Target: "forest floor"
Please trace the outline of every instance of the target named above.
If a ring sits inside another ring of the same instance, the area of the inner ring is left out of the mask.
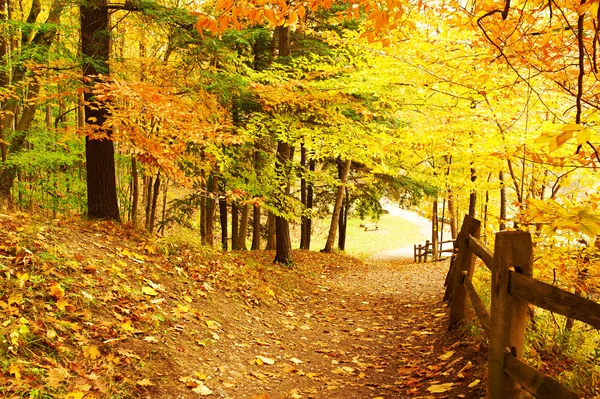
[[[83,221],[46,221],[21,213],[0,215],[0,397],[129,398],[196,398],[200,396],[243,399],[312,398],[482,398],[485,390],[485,348],[469,334],[447,333],[447,309],[441,301],[448,262],[419,264],[397,257],[380,257],[362,260],[337,254],[294,251],[295,267],[287,268],[271,264],[274,254],[268,250],[224,254],[197,246],[191,237],[153,239],[126,227]]]

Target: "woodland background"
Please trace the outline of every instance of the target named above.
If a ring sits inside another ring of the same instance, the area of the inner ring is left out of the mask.
[[[437,232],[447,223],[455,237],[460,214],[469,213],[482,219],[486,238],[505,228],[522,228],[536,233],[536,276],[597,301],[600,297],[597,235],[600,231],[597,148],[599,109],[597,50],[600,43],[599,1],[384,1],[210,1],[201,3],[177,1],[133,1],[1,0],[0,5],[0,105],[0,194],[5,204],[60,219],[83,216],[119,221],[164,235],[191,228],[206,245],[229,249],[276,249],[275,262],[293,264],[292,246],[310,250],[315,225],[324,232],[325,252],[344,248],[348,217],[376,220],[383,212],[382,199],[416,208],[433,219]],[[537,335],[552,336],[550,351],[575,355],[589,381],[599,382],[600,354],[597,332],[578,329],[574,322],[540,314],[540,327],[532,331],[534,345]]]

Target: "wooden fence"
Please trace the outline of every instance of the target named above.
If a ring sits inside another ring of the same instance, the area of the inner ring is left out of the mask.
[[[478,318],[489,339],[488,390],[487,397],[491,399],[520,399],[521,389],[525,389],[537,398],[556,399],[571,398],[576,399],[577,395],[549,376],[526,364],[522,359],[528,303],[568,317],[582,321],[600,330],[600,304],[571,293],[533,278],[533,248],[530,234],[522,231],[505,231],[497,233],[495,239],[495,253],[480,242],[480,222],[466,215],[455,245],[458,251],[451,264],[446,282],[447,286],[445,298],[450,300],[450,328],[453,328],[464,319],[468,296]],[[483,263],[492,272],[491,291],[491,313],[487,310],[471,282],[477,257],[481,259]]]
[[[431,254],[433,261],[435,257],[433,253],[433,245],[428,239],[425,244],[426,245],[416,244],[414,246],[414,263],[421,262],[427,263],[428,257]],[[454,243],[454,239],[445,241],[438,242],[437,260],[445,259],[449,257],[449,256],[442,258],[442,254],[445,253],[452,254],[454,250],[453,248],[444,249],[443,245],[447,243]]]

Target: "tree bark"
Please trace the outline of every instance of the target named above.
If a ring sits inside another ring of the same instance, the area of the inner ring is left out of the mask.
[[[276,219],[275,215],[271,212],[268,213],[267,228],[267,239],[266,250],[275,250],[276,248],[276,230],[275,223]]]
[[[135,156],[131,156],[132,180],[132,204],[131,219],[133,223],[134,227],[138,225],[138,215],[139,193],[139,177],[137,169],[137,162]]]
[[[88,208],[88,218],[120,221],[116,187],[116,177],[114,153],[114,144],[112,140],[112,132],[110,128],[104,130],[106,137],[102,139],[92,138],[86,135],[86,149]],[[83,61],[83,76],[93,82],[98,74],[110,75],[107,62],[109,57],[109,15],[106,0],[94,0],[80,4],[81,46]],[[108,116],[106,108],[92,106],[93,94],[88,90],[84,94],[85,106],[85,119],[88,124],[96,125],[97,129],[101,128]]]
[[[344,198],[341,209],[338,226],[339,230],[338,245],[339,250],[344,251],[346,242],[347,230],[347,223],[349,207],[349,196],[347,188],[345,186],[344,193]]]
[[[152,196],[153,191],[152,190],[152,186],[153,180],[152,176],[145,176],[144,180],[145,188],[144,186],[145,202],[145,229],[147,230],[149,229],[150,221],[151,210]]]
[[[506,192],[506,188],[504,180],[504,175],[502,169],[499,173],[499,179],[501,184],[500,189],[500,215],[499,230],[501,231],[506,230],[506,224],[505,226],[506,216],[507,201]]]
[[[473,187],[470,194],[469,199],[469,216],[473,217],[473,219],[476,215],[476,210],[477,196],[476,189]],[[473,184],[477,179],[475,167],[471,166],[470,171],[471,175],[470,179]]]
[[[303,207],[303,214],[301,218],[301,228],[300,249],[308,250],[308,245],[307,245],[309,238],[307,237],[308,233],[307,224],[308,217],[304,213],[304,211],[308,210],[307,201],[307,182],[305,177],[306,169],[306,163],[307,153],[304,144],[301,144],[301,150],[300,169],[302,173],[300,183],[300,189],[301,203]]]
[[[280,211],[284,211],[286,207],[286,202],[287,198],[290,194],[291,190],[289,179],[289,168],[288,163],[291,161],[293,153],[290,144],[279,141],[277,150],[276,172],[282,184],[279,201]],[[293,263],[292,256],[291,241],[288,220],[283,216],[276,216],[275,226],[276,244],[276,253],[274,262],[289,265]]]
[[[232,223],[231,221],[232,230],[232,234],[231,242],[232,240],[231,248],[233,251],[241,249],[239,247],[239,209],[236,202],[232,201],[231,207]]]
[[[341,210],[343,200],[344,196],[345,187],[349,173],[351,164],[351,160],[344,161],[339,187],[338,185],[330,227],[328,237],[324,248],[321,252],[332,252],[336,236],[337,224]],[[338,162],[342,162],[340,159]]]
[[[215,219],[216,199],[214,199],[218,197],[218,177],[214,175],[210,175],[208,179],[207,187],[208,193],[206,200],[206,204],[205,241],[204,243],[212,247],[214,244],[214,229]]]
[[[252,239],[251,250],[260,250],[261,233],[260,235],[261,223],[261,211],[259,205],[255,204],[253,207],[253,234]]]
[[[243,206],[239,225],[238,238],[238,244],[239,250],[247,250],[246,240],[247,236],[249,220],[250,206],[247,204]]]
[[[228,251],[228,230],[227,201],[225,195],[225,184],[220,180],[220,190],[223,195],[219,195],[219,213],[221,229],[221,246],[223,251]]]
[[[148,232],[152,233],[154,229],[158,199],[160,192],[160,182],[161,184],[160,172],[158,172],[155,179],[154,184],[152,196],[152,201],[151,206],[149,223],[148,228]]]

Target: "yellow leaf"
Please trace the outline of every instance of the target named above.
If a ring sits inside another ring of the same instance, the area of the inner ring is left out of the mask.
[[[428,391],[432,393],[443,393],[448,391],[451,390],[454,385],[454,383],[442,383],[444,384],[439,384],[433,385],[427,388],[427,392]]]
[[[126,332],[131,332],[131,333],[135,331],[135,330],[131,324],[131,321],[128,320],[120,325],[121,329],[125,331]]]
[[[69,306],[69,302],[66,299],[62,298],[56,302],[56,304],[57,308],[62,311],[65,311],[66,307]]]
[[[56,283],[51,286],[50,285],[50,290],[49,292],[51,296],[57,299],[62,298],[65,296],[65,292],[60,283]]]
[[[476,386],[481,382],[479,381],[481,380],[477,379],[475,380],[467,386],[469,387],[467,388],[472,388]]]
[[[84,346],[83,349],[83,353],[85,358],[95,359],[99,357],[100,357],[101,353],[97,347],[92,345],[93,346]]]
[[[583,127],[581,124],[571,123],[573,124],[568,124],[564,125],[559,129],[564,132],[569,132],[578,131],[584,129],[584,125]]]
[[[150,381],[150,380],[146,378],[141,380],[136,381],[136,384],[140,386],[151,386],[156,385]]]
[[[271,365],[275,363],[275,360],[262,356],[258,355],[256,357],[256,363],[260,365],[264,364]]]
[[[82,399],[86,394],[86,393],[78,391],[68,392],[64,397],[64,399]]]
[[[439,359],[444,361],[449,359],[455,352],[453,351],[449,351],[438,357]]]
[[[588,141],[589,141],[591,136],[592,130],[588,128],[586,128],[579,131],[578,130],[577,137],[577,141],[579,145],[584,144]]]
[[[146,295],[153,296],[157,296],[158,294],[158,292],[152,288],[147,286],[144,286],[142,289],[142,293]]]
[[[9,375],[12,374],[15,378],[16,379],[20,379],[21,377],[21,366],[15,363],[13,363],[9,366],[8,371]]]
[[[206,320],[206,324],[208,327],[209,328],[213,330],[217,330],[221,328],[222,327],[221,324],[216,321],[212,320]]]
[[[56,367],[48,370],[48,375],[46,379],[47,384],[52,388],[57,389],[60,387],[60,383],[66,380],[71,376],[68,370],[62,367]]]

